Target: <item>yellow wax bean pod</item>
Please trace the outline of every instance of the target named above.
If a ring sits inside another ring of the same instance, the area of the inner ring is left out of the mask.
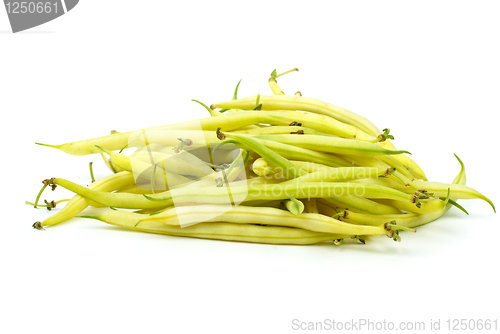
[[[278,85],[276,79],[274,78],[270,78],[269,81],[269,85],[271,89],[275,96],[276,95],[285,95],[285,94]]]
[[[310,173],[316,172],[322,169],[332,167],[322,164],[304,161],[301,161],[291,160],[296,166]]]
[[[346,160],[336,155],[295,146],[281,143],[276,141],[268,140],[264,140],[253,137],[253,139],[287,159],[292,160],[310,162],[321,164],[333,167],[352,166],[352,164]]]
[[[382,169],[386,168],[393,167],[380,160],[378,157],[372,157],[348,155],[343,155],[340,157],[348,161],[349,161],[358,166],[365,166],[374,167]],[[419,189],[414,185],[412,180],[396,169],[393,173],[388,176],[391,179],[402,184],[403,185],[413,190],[414,191]],[[394,157],[394,155],[390,157]]]
[[[37,225],[40,227],[56,225],[67,221],[75,216],[88,207],[93,202],[88,199],[79,195],[75,195],[62,209],[42,222]],[[133,175],[129,172],[124,171],[97,180],[89,185],[87,189],[91,189],[104,192],[110,192],[134,185],[134,180]]]
[[[195,177],[203,177],[214,172],[206,163],[188,151],[182,151],[176,154],[172,151],[173,154],[168,154],[157,152],[152,152],[143,151],[141,152],[130,156],[146,163],[155,164],[164,162],[165,170],[177,174],[194,176]]]
[[[345,124],[327,116],[308,112],[300,112],[288,110],[280,110],[278,111],[270,111],[265,113],[273,117],[275,120],[290,124],[299,124],[304,127],[312,129],[322,133],[338,136],[343,138],[360,140],[374,143],[380,140],[378,137],[369,135],[352,126]]]
[[[192,180],[181,175],[172,173],[164,169],[164,164],[158,164],[158,166],[144,162],[133,157],[126,156],[126,155],[110,151],[103,148],[101,149],[109,155],[113,164],[123,169],[133,173],[137,181],[140,179],[144,179],[152,181],[154,187],[156,187],[162,190],[182,185],[186,185],[192,182]]]
[[[310,198],[312,199],[308,199],[304,200],[304,205],[305,207],[304,212],[306,213],[310,213],[319,214],[319,208],[318,210],[317,200],[314,198]]]
[[[376,137],[382,132],[369,121],[365,118],[351,111],[317,99],[302,96],[270,95],[261,95],[259,101],[262,105],[261,110],[298,110],[311,112],[326,115],[345,124],[359,129],[357,139],[362,139],[363,136],[367,137],[371,135]],[[249,110],[255,107],[256,96],[249,97],[232,101],[222,102],[213,104],[211,108],[221,108],[228,109],[232,108]]]
[[[278,85],[277,82],[276,78],[291,72],[298,71],[298,68],[294,68],[294,69],[287,71],[278,75],[275,70],[271,73],[271,77],[268,81],[271,89],[275,95],[285,95],[285,94]],[[236,98],[232,99],[235,100]]]
[[[148,184],[144,184],[140,186],[134,184],[134,185],[124,188],[120,190],[116,191],[116,193],[120,193],[139,194],[150,194],[155,193],[150,189],[148,189]]]
[[[112,163],[111,159],[106,158],[106,156],[101,151],[101,156],[105,164],[108,168],[108,169],[114,173],[118,173],[124,171],[126,171],[125,170],[117,166]]]
[[[421,181],[416,181],[413,182],[418,189],[427,191],[427,192],[439,197],[446,197],[449,189],[451,197],[455,200],[460,199],[481,199],[488,203],[493,209],[496,212],[493,202],[488,198],[476,190],[463,184],[450,184],[437,182]],[[394,181],[389,179],[380,178],[378,179],[359,179],[352,182],[364,184],[371,183],[389,187],[410,194],[415,193],[410,188],[405,187]]]
[[[445,197],[448,190],[449,189],[452,198],[457,199],[479,199],[483,200],[489,204],[493,209],[495,213],[496,211],[495,206],[491,200],[476,190],[472,188],[465,185],[457,184],[449,184],[437,182],[421,181],[414,181],[415,185],[420,189],[423,189],[440,197]]]
[[[411,181],[415,180],[414,176],[399,160],[395,159],[395,155],[386,155],[384,156],[378,156],[377,158],[389,166],[394,167],[397,171],[403,175]]]
[[[343,235],[321,233],[295,228],[272,226],[264,226],[245,224],[217,223],[201,223],[186,227],[174,226],[164,224],[160,222],[145,222],[136,226],[138,219],[138,214],[122,211],[116,211],[110,210],[98,216],[85,216],[88,218],[94,218],[109,224],[137,231],[176,236],[197,238],[230,241],[260,243],[268,244],[297,245],[306,245],[340,239],[349,236]]]
[[[422,202],[419,208],[414,203],[389,199],[380,199],[382,198],[377,199],[369,198],[379,203],[387,205],[392,206],[400,210],[414,213],[423,214],[432,214],[442,212],[444,207],[444,201],[437,199],[430,201]]]
[[[353,140],[342,138],[319,136],[315,135],[299,136],[293,135],[259,135],[255,138],[272,141],[275,141],[286,144],[309,149],[319,151],[338,154],[349,155],[373,156],[390,155],[395,155],[410,152],[402,150],[397,151],[393,150],[387,150],[376,144],[358,140]]]
[[[315,172],[304,175],[293,180],[287,181],[287,183],[296,182],[333,182],[348,181],[358,179],[365,179],[369,180],[378,178],[380,176],[387,176],[394,172],[395,168],[387,168],[381,169],[374,167],[336,167],[338,168],[326,167]]]
[[[334,206],[341,209],[345,210],[349,210],[360,213],[368,213],[377,215],[392,214],[397,214],[402,212],[393,206],[388,205],[375,202],[362,197],[352,196],[339,196],[337,197],[323,198],[319,200],[319,201],[331,206]]]
[[[336,219],[315,213],[310,213],[294,214],[288,211],[267,207],[258,207],[238,206],[234,207],[225,205],[198,205],[196,206],[184,206],[169,209],[159,214],[143,218],[135,225],[139,227],[144,223],[151,221],[161,222],[167,225],[171,225],[178,226],[181,221],[185,225],[206,222],[225,222],[239,224],[251,224],[257,221],[262,224],[278,226],[299,228],[318,232],[349,235],[378,235],[387,234],[382,225],[377,227],[371,226],[362,226],[354,224],[344,223]]]
[[[319,213],[326,216],[331,217],[337,215],[340,210],[339,208],[332,204],[327,202],[322,199],[316,199],[316,203],[318,210]]]
[[[231,132],[237,134],[256,135],[279,134],[287,134],[308,135],[333,136],[335,137],[335,135],[320,132],[316,130],[308,128],[301,126],[292,126],[274,126],[260,127],[247,129],[241,129]]]
[[[307,198],[328,198],[358,197],[360,196],[368,198],[389,199],[409,204],[415,206],[419,204],[412,195],[408,194],[386,187],[368,184],[364,185],[346,182],[300,182],[302,183],[280,184],[253,185],[250,187],[231,187],[231,193],[236,197],[245,199],[242,201],[270,200],[277,200],[288,199],[291,195],[298,199]],[[175,198],[176,203],[195,203],[218,204],[227,204],[227,193],[225,189],[217,188],[208,188],[194,189],[183,187],[185,188],[176,189]],[[172,195],[168,191],[161,194],[150,195],[143,195],[148,199],[155,202],[159,205],[167,206],[172,200]]]
[[[197,120],[162,126],[148,128],[138,131],[123,132],[101,137],[58,145],[52,145],[37,143],[39,145],[55,148],[72,155],[85,155],[99,153],[102,151],[95,146],[97,145],[112,151],[123,149],[125,147],[134,147],[130,144],[136,142],[138,145],[143,146],[142,140],[139,140],[138,135],[144,132],[149,133],[156,133],[158,137],[158,143],[165,143],[167,140],[162,141],[161,132],[165,130],[174,131],[185,134],[186,129],[197,132],[201,129],[204,131],[214,131],[221,126],[225,131],[229,131],[247,126],[261,123],[268,124],[276,121],[271,116],[261,112],[243,112],[239,113],[225,114],[218,117],[210,117]],[[168,138],[179,138],[169,134]],[[168,139],[168,143],[174,141],[173,139]],[[213,135],[207,133],[208,138]]]
[[[368,225],[368,224],[377,225],[384,222],[395,221],[397,225],[405,226],[411,228],[417,227],[432,222],[441,217],[444,213],[450,209],[452,205],[448,203],[444,205],[443,210],[432,213],[426,214],[410,213],[402,214],[376,215],[354,213],[349,211],[340,215],[341,219],[343,218],[344,221]],[[461,160],[455,155],[461,165],[461,169],[459,173],[452,182],[453,185],[458,185],[465,186],[466,180],[465,167]]]
[[[408,156],[404,155],[400,155],[392,157],[397,160],[412,174],[414,178],[426,181],[428,179],[427,178],[424,172],[419,165]],[[396,149],[392,142],[389,140],[385,140],[387,141],[380,142],[379,145],[387,149],[390,149],[394,150]]]
[[[163,202],[152,201],[146,198],[147,195],[139,194],[117,192],[113,193],[95,189],[84,187],[73,182],[60,178],[53,178],[44,180],[45,184],[50,185],[54,187],[58,185],[75,193],[89,200],[107,207],[130,209],[144,209],[163,208],[174,204],[171,197],[167,200],[161,201]],[[155,194],[158,196],[169,196],[171,192],[167,191],[166,192]],[[127,174],[133,181],[133,175],[128,172],[122,172]],[[130,186],[131,184],[127,182],[126,186]]]

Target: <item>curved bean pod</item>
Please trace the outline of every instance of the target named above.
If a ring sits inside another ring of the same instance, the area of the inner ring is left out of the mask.
[[[141,219],[137,226],[141,226],[143,222],[152,221],[160,222],[169,225],[180,226],[180,218],[182,223],[187,225],[204,222],[224,222],[240,224],[251,224],[257,222],[268,225],[300,228],[317,232],[350,235],[376,235],[387,234],[382,225],[377,227],[357,225],[344,223],[332,218],[315,213],[303,213],[299,215],[295,215],[287,211],[266,207],[259,207],[215,205],[201,205],[195,206],[177,207],[156,215]],[[209,219],[206,217],[214,217]]]
[[[221,133],[220,139],[227,137],[229,138],[214,148],[215,151],[220,145],[227,143],[233,143],[239,146],[243,146],[265,158],[267,162],[276,168],[280,168],[285,174],[285,178],[295,178],[302,175],[306,175],[306,172],[296,166],[288,160],[282,156],[258,142],[249,137],[244,136],[231,133],[225,135]]]
[[[258,139],[253,136],[253,139],[270,149],[286,158],[290,160],[294,160],[310,162],[321,164],[333,167],[345,167],[352,166],[352,164],[346,160],[338,156],[305,148],[295,146],[281,143],[276,141]]]
[[[379,203],[388,205],[404,211],[421,214],[429,214],[438,213],[443,211],[443,201],[438,199],[433,200],[425,202],[422,202],[420,207],[418,207],[414,204],[410,203],[411,202],[398,201],[391,199],[380,199],[370,198]]]
[[[382,169],[392,167],[379,159],[378,157],[371,157],[347,155],[341,156],[346,160],[350,161],[354,164],[360,166],[365,166],[374,167]],[[418,190],[411,180],[397,170],[387,177],[409,188],[414,190]],[[395,155],[390,157],[397,156]]]
[[[165,170],[175,174],[188,175],[198,177],[202,177],[212,173],[213,171],[206,163],[188,151],[182,151],[176,154],[168,154],[157,152],[151,152],[151,153],[144,149],[129,156],[147,163],[154,164],[164,161]]]
[[[150,185],[149,184],[140,186],[135,184],[117,191],[116,192],[116,193],[120,193],[139,194],[151,194],[154,192],[150,189]],[[148,187],[149,185],[149,189]]]
[[[414,178],[419,179],[426,181],[427,181],[427,178],[424,172],[418,164],[412,159],[408,156],[404,155],[398,155],[393,158],[397,160],[413,175]],[[386,140],[386,141],[378,143],[381,146],[387,149],[390,149],[395,150],[396,148],[390,140]]]
[[[414,181],[414,185],[419,189],[425,190],[440,197],[446,197],[449,188],[452,199],[481,199],[488,203],[493,209],[496,212],[495,206],[491,200],[473,188],[460,184],[450,184],[437,182],[421,181]],[[353,182],[363,184],[370,183],[390,187],[409,194],[413,194],[413,191],[389,179],[380,178],[378,179],[362,179],[353,181]]]
[[[162,203],[149,200],[143,196],[146,195],[127,193],[112,193],[99,190],[91,189],[61,178],[53,178],[46,181],[58,185],[92,201],[107,207],[130,209],[149,209],[167,207],[165,206],[173,205],[172,201],[167,200]],[[133,180],[133,175],[127,171],[127,172]],[[171,194],[168,191],[164,193]],[[130,182],[125,185],[129,186]]]
[[[305,207],[304,212],[307,213],[319,214],[318,206],[317,204],[317,200],[314,198],[310,198],[312,199],[308,199],[304,200],[304,205]]]
[[[350,210],[354,212],[363,213],[368,213],[376,215],[395,214],[401,213],[402,211],[392,206],[374,202],[369,200],[362,197],[352,196],[338,196],[340,197],[335,197],[319,199],[318,201],[330,205],[337,207],[343,210]]]
[[[332,167],[322,164],[304,161],[291,160],[296,166],[308,172],[308,173],[312,173],[320,170],[324,168],[327,168]]]
[[[286,144],[319,151],[339,154],[352,155],[374,156],[387,155],[394,155],[410,152],[402,150],[397,151],[385,149],[376,144],[363,141],[332,137],[326,137],[314,135],[301,136],[291,135],[260,135],[255,138],[266,140],[275,141]]]
[[[167,189],[184,184],[188,184],[193,182],[192,180],[179,174],[172,173],[164,169],[164,164],[156,169],[156,173],[154,173],[153,165],[132,157],[122,154],[114,152],[98,146],[103,151],[109,155],[112,163],[120,168],[121,168],[134,174],[133,176],[145,178],[154,182],[154,184],[159,185]]]
[[[383,222],[395,221],[397,225],[413,228],[432,222],[439,218],[447,211],[451,208],[452,204],[446,204],[443,208],[443,210],[435,212],[436,213],[422,214],[412,213],[402,214],[384,215],[378,216],[366,214],[361,214],[349,212],[345,217],[346,221],[367,225],[369,224],[378,225]],[[460,185],[465,186],[466,182],[465,167],[462,161],[455,155],[461,166],[461,169],[459,173],[452,182],[453,185]]]
[[[87,218],[94,218],[109,224],[133,230],[144,232],[177,236],[207,239],[268,244],[297,245],[306,245],[340,239],[348,236],[341,235],[321,233],[295,228],[241,224],[221,223],[201,223],[183,228],[176,226],[171,226],[156,222],[148,222],[135,227],[137,220],[136,214],[123,211],[116,211],[110,210],[98,216],[90,216]]]
[[[276,79],[271,77],[268,82],[269,82],[269,85],[274,95],[285,95],[285,94],[278,85]]]
[[[91,200],[76,194],[62,209],[42,222],[41,223],[42,227],[56,225],[64,222],[74,217],[89,206]],[[88,189],[104,192],[110,192],[130,186],[134,184],[134,179],[132,174],[128,172],[120,172],[97,180],[89,185]]]
[[[240,112],[236,113],[226,114],[216,117],[212,117],[204,118],[199,120],[183,122],[174,124],[143,129],[147,132],[157,130],[191,130],[198,131],[201,129],[205,131],[215,131],[218,127],[222,127],[225,131],[229,131],[251,125],[260,123],[269,124],[277,121],[265,113],[259,112]],[[52,145],[37,143],[39,145],[46,146],[58,149],[68,154],[75,155],[86,155],[102,152],[95,146],[98,145],[111,151],[120,150],[129,145],[130,141],[136,140],[129,137],[137,131],[131,131],[129,132],[117,133],[110,135],[58,145]],[[282,122],[277,123],[282,124]]]
[[[403,175],[409,180],[411,181],[416,180],[414,176],[399,160],[395,159],[396,155],[386,155],[384,156],[378,156],[377,159],[378,159],[389,166],[396,168],[397,171]]]
[[[378,136],[381,132],[378,128],[365,118],[351,111],[317,99],[299,96],[292,96],[278,95],[280,96],[262,95],[259,101],[262,105],[261,110],[296,110],[307,111],[325,115],[344,123],[358,128],[362,131],[369,135]],[[256,96],[245,98],[231,101],[216,103],[211,106],[211,108],[236,109],[255,109]]]
[[[260,123],[264,124],[285,125],[297,119],[303,120],[305,124],[317,131],[335,134],[338,132],[328,117],[321,119],[317,119],[316,115],[305,115],[299,112],[291,111],[285,114],[279,113],[268,113],[267,112],[237,112],[214,117],[209,117],[194,121],[188,121],[170,125],[160,126],[143,129],[146,133],[158,133],[157,141],[163,143],[160,133],[164,130],[179,131],[181,134],[188,130],[197,131],[201,130],[210,132],[215,130],[220,127],[225,131],[229,131]],[[96,146],[97,145],[112,151],[119,150],[127,146],[133,147],[135,139],[130,136],[135,134],[139,131],[130,131],[79,141],[58,145],[52,145],[37,143],[39,145],[55,148],[72,155],[84,155],[100,153]],[[176,145],[171,141],[178,137],[169,134],[170,141],[167,142]],[[210,133],[206,133],[206,138],[210,138],[214,139]],[[138,141],[136,145],[143,145],[142,141]],[[277,115],[279,119],[272,117]],[[370,136],[368,140],[374,140]],[[358,136],[358,139],[363,138]]]
[[[381,140],[375,136],[370,136],[353,126],[340,122],[333,118],[323,115],[307,112],[300,112],[288,110],[280,110],[278,111],[273,111],[265,112],[274,118],[288,124],[292,122],[300,123],[304,127],[313,129],[320,132],[345,138],[371,142],[376,142]]]
[[[312,135],[329,136],[336,136],[334,135],[320,132],[316,130],[308,128],[301,126],[266,126],[268,127],[263,127],[247,129],[242,129],[230,132],[236,134],[257,135],[280,134],[298,134],[309,135],[314,134]]]
[[[455,199],[479,199],[483,200],[489,204],[496,213],[495,206],[491,200],[476,190],[472,188],[465,185],[457,184],[449,184],[437,182],[421,181],[414,181],[415,185],[420,189],[424,189],[440,197],[445,197],[446,195],[447,189],[450,189],[451,197]]]
[[[334,182],[347,181],[359,179],[364,179],[369,181],[373,179],[376,179],[380,176],[387,176],[395,170],[390,168],[380,169],[373,167],[336,167],[338,168],[327,167],[315,172],[307,174],[286,182],[287,184],[293,182]]]
[[[365,225],[369,225],[378,226],[385,223],[393,221],[396,225],[412,228],[420,226],[434,221],[442,216],[446,212],[444,204],[442,210],[434,213],[426,214],[409,213],[405,214],[383,215],[377,215],[363,214],[346,211],[344,215],[345,216],[341,216],[342,221],[360,224]]]
[[[253,185],[250,187],[231,187],[231,194],[240,198],[245,198],[244,201],[268,200],[273,200],[288,199],[291,194],[296,198],[322,198],[352,196],[361,196],[369,198],[389,199],[415,206],[412,202],[414,196],[386,187],[366,184],[362,185],[353,183],[333,182],[306,182],[286,185],[276,184]],[[227,202],[227,190],[218,188],[203,188],[199,189],[181,188],[175,190],[175,203],[182,203],[231,204]],[[149,196],[143,195],[150,200],[164,206],[168,205],[172,199],[172,195],[169,191],[162,193]]]
[[[154,196],[169,196],[169,199],[160,202],[148,200],[145,196],[141,194],[120,192],[114,193],[110,193],[102,191],[98,191],[84,187],[67,180],[59,178],[53,178],[46,181],[50,184],[59,185],[77,194],[102,205],[108,207],[131,209],[150,209],[166,207],[174,204],[173,203],[170,191],[153,195]],[[205,193],[215,192],[221,195],[224,200],[227,198],[227,189],[218,187],[209,189],[212,190]],[[193,187],[185,187],[177,190],[178,192],[187,193],[191,192],[196,193],[204,190]],[[132,173],[126,172],[133,179],[134,179]],[[239,169],[235,168],[235,173],[237,173]],[[178,203],[176,196],[176,204],[181,203],[180,200]],[[240,188],[247,188],[245,185]],[[129,186],[132,184],[128,184],[125,186]],[[232,177],[231,174],[227,177]],[[188,200],[187,203],[192,202]]]

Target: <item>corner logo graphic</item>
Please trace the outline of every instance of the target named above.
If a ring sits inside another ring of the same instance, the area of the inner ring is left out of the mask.
[[[4,0],[5,5],[10,23],[13,33],[29,29],[40,25],[55,19],[63,15],[68,12],[76,6],[79,0],[50,0],[24,1]]]

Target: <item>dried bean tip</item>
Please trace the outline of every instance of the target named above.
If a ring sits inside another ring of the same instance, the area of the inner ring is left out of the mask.
[[[46,179],[42,181],[43,184],[47,186],[50,186],[53,192],[56,189],[57,185],[55,183],[55,178],[49,178],[51,179]]]
[[[366,243],[365,239],[364,239],[358,235],[356,235],[351,238],[356,239],[362,244],[365,244]]]
[[[394,140],[394,138],[393,136],[388,133],[390,133],[390,129],[389,128],[385,128],[384,130],[383,128],[383,133],[378,136],[380,142],[383,142],[387,140],[387,139],[391,139]]]
[[[389,167],[388,169],[387,167],[384,173],[384,176],[392,175],[395,171],[396,173],[396,168],[394,167]]]
[[[401,242],[401,237],[399,236],[399,232],[397,229],[395,232],[394,230],[393,239],[394,241]]]
[[[297,134],[304,135],[304,130],[299,130],[295,132],[290,132],[290,134]]]
[[[396,225],[396,221],[394,220],[391,221],[384,224],[384,229],[388,231],[389,231],[393,230],[393,226]]]
[[[191,146],[193,143],[191,139],[176,138],[180,141],[180,143],[176,145],[173,149],[176,153],[180,153],[184,148],[186,146]]]
[[[56,207],[56,204],[54,200],[53,200],[50,202],[48,202],[45,198],[44,201],[46,205],[47,210],[49,210],[50,212],[51,209]]]
[[[216,185],[218,187],[222,187],[223,185],[223,179],[220,177],[215,179]]]
[[[332,241],[334,242],[333,243],[337,246],[342,244],[343,243],[343,239],[336,239]]]
[[[41,222],[37,221],[38,222],[36,222],[31,226],[35,229],[40,230],[45,230]]]
[[[216,131],[217,138],[220,140],[225,140],[226,138],[225,134],[221,132],[221,127],[218,127]]]

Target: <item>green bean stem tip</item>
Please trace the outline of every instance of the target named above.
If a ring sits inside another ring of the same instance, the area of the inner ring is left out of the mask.
[[[236,86],[235,91],[233,96],[233,100],[237,100],[237,95],[240,84],[242,80],[243,79],[240,79]],[[222,112],[224,111],[219,111]]]

